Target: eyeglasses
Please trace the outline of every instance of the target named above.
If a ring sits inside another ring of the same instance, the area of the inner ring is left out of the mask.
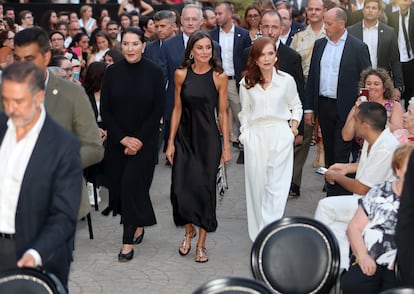
[[[258,18],[261,16],[257,14],[253,14],[255,15],[247,15],[247,18],[252,19]]]

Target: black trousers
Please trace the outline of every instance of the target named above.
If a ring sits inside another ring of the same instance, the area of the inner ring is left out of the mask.
[[[410,98],[414,96],[414,59],[408,62],[401,62],[403,77],[405,89],[401,97],[401,98],[405,99],[405,105],[406,109],[407,109]]]
[[[0,237],[0,272],[16,268],[17,266],[16,245],[15,240],[6,239]]]
[[[365,275],[361,270],[359,265],[357,264],[351,266],[347,272],[342,275],[341,282],[341,287],[344,294],[376,294],[389,289],[396,287],[397,283],[394,271],[388,270],[385,266],[377,265],[377,269],[374,275],[370,276]]]
[[[319,96],[319,107],[318,114],[322,135],[325,154],[325,162],[327,167],[328,167],[335,163],[348,163],[349,161],[352,144],[352,141],[343,141],[341,132],[345,122],[339,118],[338,113],[336,99],[326,98],[328,97]],[[327,195],[329,196],[353,194],[348,191],[339,185],[327,185]]]
[[[123,244],[133,244],[133,240],[135,232],[137,227],[136,226],[124,224],[123,227]]]

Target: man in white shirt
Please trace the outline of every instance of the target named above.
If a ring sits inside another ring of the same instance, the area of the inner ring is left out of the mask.
[[[308,125],[313,126],[315,116],[318,116],[322,134],[325,154],[325,162],[328,167],[337,162],[348,163],[351,147],[351,142],[345,142],[342,138],[341,132],[349,112],[353,106],[359,94],[359,85],[360,72],[371,65],[367,46],[361,41],[350,35],[345,28],[347,17],[345,12],[340,8],[335,7],[327,11],[324,16],[324,25],[327,37],[316,40],[313,50],[305,94],[304,113],[304,120]],[[342,195],[348,193],[339,187],[328,185],[327,190],[327,195]]]
[[[364,0],[364,7],[362,10],[363,20],[347,28],[349,33],[364,42],[368,46],[372,67],[375,68],[380,67],[386,69],[392,78],[394,83],[394,99],[399,101],[404,88],[403,78],[398,47],[397,36],[393,28],[379,22],[378,19],[382,12],[384,6],[382,0]]]
[[[400,60],[402,68],[404,83],[405,88],[401,98],[405,100],[405,107],[407,109],[410,98],[414,95],[414,85],[413,81],[414,71],[414,10],[411,0],[400,0],[399,3],[400,10],[393,13],[389,18],[388,23],[397,33],[399,53],[400,53]]]
[[[312,53],[314,44],[316,40],[326,36],[323,21],[323,17],[326,9],[322,0],[309,0],[307,3],[306,9],[308,24],[305,30],[297,33],[294,36],[290,47],[300,54],[304,79],[307,80]],[[295,145],[294,154],[294,165],[292,181],[290,192],[290,196],[299,196],[302,176],[302,170],[307,158],[313,132],[313,127],[303,123],[303,139],[302,144]],[[323,156],[323,147],[322,142],[318,142],[318,155]]]
[[[23,62],[10,65],[2,73],[2,97],[6,115],[0,111],[0,161],[2,165],[0,173],[0,271],[20,267],[34,267],[41,266],[58,277],[65,286],[67,285],[70,264],[72,256],[73,244],[82,189],[82,170],[79,141],[71,134],[56,123],[47,115],[43,104],[45,83],[43,71],[30,62]]]
[[[369,190],[373,186],[387,180],[393,180],[393,175],[391,167],[391,161],[394,150],[398,147],[399,143],[386,126],[387,117],[385,108],[381,104],[373,102],[366,102],[361,103],[354,115],[356,136],[365,139],[361,154],[360,161],[356,163],[337,163],[331,166],[325,174],[325,178],[329,184],[337,183],[354,194],[344,196],[328,197],[319,201],[315,214],[315,218],[328,226],[334,233],[340,246],[341,260],[341,268],[347,269],[349,264],[349,243],[346,234],[346,228],[356,211],[358,206],[358,199],[366,194]],[[355,179],[346,176],[346,175],[356,173]]]
[[[249,33],[246,29],[241,28],[234,25],[232,19],[233,13],[231,5],[228,3],[220,3],[215,8],[216,17],[218,26],[209,32],[213,40],[219,43],[221,48],[221,58],[224,71],[228,77],[228,99],[231,112],[234,120],[229,122],[230,126],[230,138],[233,142],[238,139],[234,137],[233,129],[233,121],[238,132],[240,126],[240,122],[238,118],[238,114],[241,110],[239,94],[238,93],[239,84],[244,67],[242,58],[244,49],[245,49],[251,46],[251,41]],[[239,155],[238,163],[241,163],[241,155]]]

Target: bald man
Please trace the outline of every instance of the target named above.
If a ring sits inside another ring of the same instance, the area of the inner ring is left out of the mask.
[[[369,51],[365,44],[348,33],[345,27],[347,20],[346,12],[339,8],[332,8],[324,14],[324,25],[326,33],[326,37],[316,41],[313,50],[305,94],[304,115],[305,123],[313,126],[315,116],[318,116],[322,133],[325,152],[325,160],[327,167],[335,163],[348,163],[351,147],[351,142],[345,142],[342,138],[341,132],[349,112],[353,106],[359,94],[359,80],[361,71],[371,65]],[[328,185],[327,190],[328,196],[350,194],[348,191],[337,185]]]

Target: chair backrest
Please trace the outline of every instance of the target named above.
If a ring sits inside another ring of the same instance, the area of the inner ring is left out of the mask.
[[[267,286],[263,283],[259,281],[245,278],[237,277],[227,277],[225,278],[221,278],[210,281],[204,284],[194,291],[193,294],[220,294],[244,294],[274,294],[274,292]]]
[[[282,293],[294,294],[313,293],[327,293],[333,286],[336,282],[339,270],[340,262],[340,258],[339,247],[336,239],[332,232],[323,224],[313,219],[302,217],[287,217],[272,223],[265,227],[259,234],[253,244],[251,255],[251,265],[253,274],[255,278],[262,281],[275,291]]]
[[[43,270],[35,268],[20,268],[0,273],[0,293],[17,294],[65,294],[67,293],[64,287],[57,277],[52,274],[48,273]]]
[[[395,288],[386,290],[380,293],[381,294],[414,294],[414,288],[402,287],[398,287],[400,288]]]

